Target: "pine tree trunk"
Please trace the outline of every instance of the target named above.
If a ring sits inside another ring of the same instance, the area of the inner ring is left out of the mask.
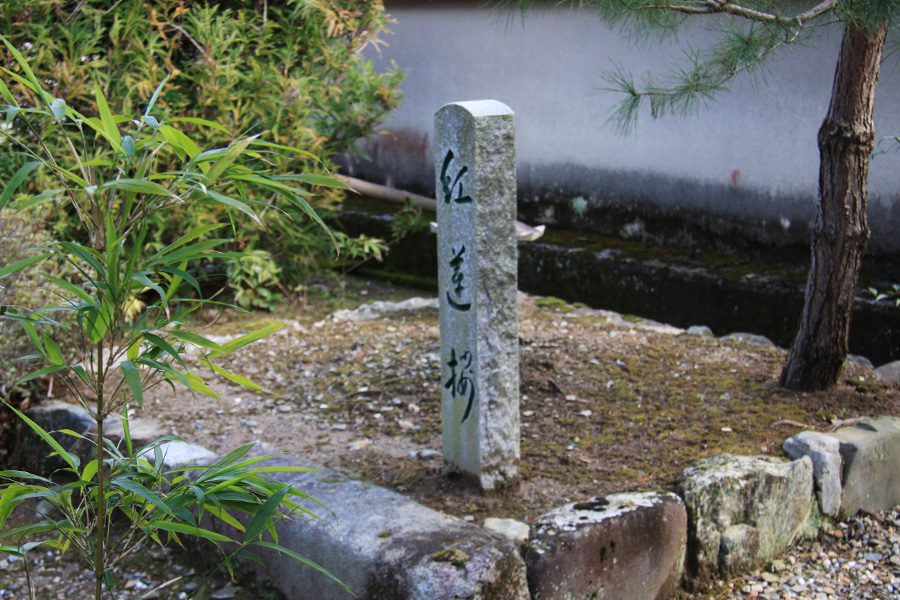
[[[826,389],[837,382],[848,350],[848,340],[861,260],[867,244],[869,232],[866,215],[866,193],[869,162],[874,146],[873,104],[886,33],[886,25],[866,30],[848,22],[845,30],[835,76],[829,110],[817,136],[820,153],[819,200],[812,244],[812,260],[806,291],[806,300],[797,335],[781,374],[780,385],[790,389],[808,391]]]

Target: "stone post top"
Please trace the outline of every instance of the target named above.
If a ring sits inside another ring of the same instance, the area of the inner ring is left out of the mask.
[[[514,115],[514,111],[505,104],[496,100],[489,99],[485,100],[480,100],[453,102],[446,104],[440,108],[438,113],[452,106],[458,106],[464,109],[476,118],[482,117],[506,115]]]

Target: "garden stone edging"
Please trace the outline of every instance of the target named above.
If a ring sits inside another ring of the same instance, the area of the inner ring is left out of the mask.
[[[806,431],[784,442],[787,453],[799,459],[789,463],[766,457],[716,456],[684,471],[678,488],[687,510],[688,563],[691,576],[699,569],[709,576],[756,566],[787,550],[798,539],[814,535],[834,512],[836,494],[840,500],[838,516],[849,517],[861,510],[876,512],[900,505],[900,475],[895,468],[900,456],[900,417],[882,417],[861,422],[829,434]],[[308,519],[294,519],[280,528],[280,542],[340,575],[362,599],[437,599],[524,600],[530,598],[523,559],[513,544],[493,538],[477,526],[427,508],[399,494],[290,457],[278,457],[278,464],[318,468],[316,472],[286,473],[280,479],[317,498],[338,518],[338,528]],[[298,568],[295,562],[272,553],[263,556],[268,572],[288,596],[299,598],[312,589],[318,599],[348,598],[345,591],[311,569]],[[30,409],[29,416],[48,430],[69,429],[81,435],[89,433],[94,421],[78,406],[52,400]],[[215,455],[206,448],[184,442],[169,442],[162,447],[168,469],[213,460]],[[698,501],[702,496],[689,481],[693,472],[715,489],[715,502]],[[73,437],[55,434],[64,447],[79,451]],[[729,479],[737,470],[756,474],[737,484]],[[771,530],[777,511],[795,517]],[[577,561],[565,560],[554,568],[571,569],[575,577]],[[652,543],[638,560],[646,562],[656,549]],[[778,479],[791,471],[796,482],[788,485]],[[531,546],[542,537],[535,526],[531,533]],[[528,580],[535,580],[533,561],[529,561]],[[152,434],[153,419],[141,424]],[[628,568],[640,579],[646,570]],[[839,455],[835,458],[832,439],[838,442]],[[647,600],[665,597],[648,591]],[[726,470],[714,476],[716,464]],[[767,492],[764,481],[775,482]],[[714,541],[704,547],[701,538]],[[544,515],[567,509],[569,504]],[[836,464],[840,475],[835,482]]]

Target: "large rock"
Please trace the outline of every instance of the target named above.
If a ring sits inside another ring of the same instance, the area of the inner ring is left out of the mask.
[[[824,515],[831,516],[837,515],[841,506],[842,485],[841,480],[842,460],[840,452],[840,442],[833,436],[811,431],[805,431],[785,441],[783,448],[791,458],[797,459],[803,456],[809,456],[813,464],[814,486],[820,510]]]
[[[840,429],[833,434],[840,444],[840,453],[843,458],[841,515],[850,516],[861,510],[879,512],[892,508],[900,503],[900,417],[881,417]]]
[[[892,383],[900,382],[900,361],[895,361],[881,366],[873,371],[877,378]]]
[[[596,600],[652,600],[670,597],[678,585],[683,571],[687,526],[685,509],[680,499],[673,494],[642,493],[638,494],[616,494],[586,502],[568,504],[544,515],[534,524],[526,558],[529,586],[533,598],[543,600],[591,599]]]
[[[80,405],[51,400],[39,403],[28,411],[29,417],[48,431],[55,431],[66,429],[84,435],[94,424],[94,420]],[[74,437],[68,436],[69,441],[74,441]],[[66,447],[66,443],[61,444]]]
[[[812,534],[817,526],[818,510],[813,498],[813,466],[809,456],[790,462],[764,457],[721,455],[703,461],[685,471],[678,480],[678,490],[685,503],[690,523],[687,564],[692,573],[701,577],[724,575],[747,569],[772,559],[781,554],[800,538]]]
[[[529,600],[524,562],[512,544],[495,539],[476,526],[425,507],[403,496],[376,486],[351,479],[308,462],[280,456],[272,464],[315,468],[315,472],[269,473],[278,480],[292,485],[322,502],[327,508],[304,504],[321,517],[322,521],[301,517],[281,524],[278,531],[281,544],[326,568],[347,585],[360,600]],[[261,550],[267,573],[287,597],[297,600],[346,600],[351,597],[344,589],[318,572],[278,553]]]

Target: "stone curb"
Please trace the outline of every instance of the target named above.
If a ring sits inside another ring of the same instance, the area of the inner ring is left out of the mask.
[[[279,531],[281,543],[337,574],[361,599],[438,600],[445,598],[492,600],[527,600],[531,598],[526,581],[526,568],[517,543],[495,538],[477,526],[433,510],[396,493],[290,457],[279,457],[271,464],[304,467],[317,470],[303,473],[287,472],[279,478],[321,501],[328,509],[312,506],[323,521],[301,518],[284,523]],[[830,526],[829,518],[852,516],[860,511],[877,512],[900,505],[900,474],[895,467],[900,459],[900,417],[883,417],[858,423],[829,434],[806,431],[785,441],[786,454],[811,464],[811,484],[796,488],[811,498],[782,498],[784,503],[811,502],[816,510],[809,510],[803,538],[815,534],[821,527]],[[347,592],[312,569],[298,567],[297,563],[273,552],[262,556],[267,572],[289,597],[302,598],[312,590],[323,600],[348,598]],[[79,407],[60,402],[46,402],[29,411],[33,419],[49,430],[69,429],[86,435],[94,423]],[[167,468],[212,461],[216,456],[204,447],[184,442],[170,442],[162,446]],[[688,509],[688,537],[697,537],[698,517]],[[733,532],[744,526],[739,523],[723,523],[724,530]],[[734,457],[737,461],[760,460],[779,462],[766,457]],[[681,554],[688,563],[697,560],[689,548]],[[154,434],[152,419],[140,424],[150,435]],[[749,568],[776,557],[758,556],[755,563],[744,565]],[[62,443],[76,452],[71,437],[63,436]],[[570,579],[579,579],[574,560],[571,567]],[[534,590],[535,575],[529,567],[528,576]],[[729,456],[711,458],[727,465]],[[677,564],[675,573],[682,573],[684,564]],[[740,536],[727,535],[730,544]],[[646,549],[647,555],[654,550],[655,542]],[[723,502],[733,504],[736,499],[727,497]]]

